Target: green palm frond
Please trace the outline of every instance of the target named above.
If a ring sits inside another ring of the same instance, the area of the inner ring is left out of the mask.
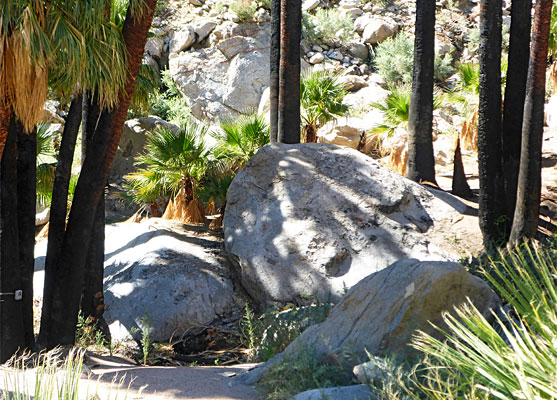
[[[159,75],[150,65],[143,63],[140,67],[136,81],[130,107],[137,113],[148,112],[150,107],[150,94],[156,92],[160,86],[161,82]]]
[[[171,197],[178,193],[182,186],[185,179],[191,180],[195,187],[201,181],[210,166],[212,159],[212,148],[206,145],[203,139],[207,131],[207,127],[193,120],[188,120],[183,122],[182,126],[176,130],[161,128],[150,134],[145,145],[145,151],[136,158],[136,165],[141,166],[139,170],[125,177],[127,189],[131,192],[134,199],[137,203],[153,202],[162,197]]]
[[[54,157],[55,153],[54,144],[54,135],[53,131],[50,131],[48,125],[42,123],[37,126],[36,133],[37,157],[37,162],[41,163],[44,156]]]
[[[414,384],[430,399],[470,398],[453,396],[459,393],[481,392],[485,395],[477,398],[494,399],[523,399],[532,400],[557,398],[557,277],[556,256],[549,251],[524,245],[509,254],[500,254],[501,261],[493,261],[481,270],[483,275],[512,307],[511,313],[503,313],[503,319],[497,317],[495,324],[489,323],[472,304],[459,307],[454,316],[447,314],[443,318],[449,330],[441,331],[445,339],[440,340],[422,332],[415,337],[412,345],[431,357],[425,364],[422,376],[414,377]],[[450,381],[450,385],[442,383]]]
[[[36,185],[37,201],[41,207],[46,207],[50,205],[52,198],[52,193],[54,182],[56,163],[42,163],[37,166],[36,175],[36,179],[37,183]]]
[[[241,168],[259,149],[269,142],[269,127],[263,117],[256,114],[241,116],[235,120],[222,120],[220,123],[220,131],[214,132],[211,135],[216,138],[219,143],[215,153],[217,159],[226,159]]]
[[[348,111],[348,106],[343,104],[343,100],[347,93],[346,86],[338,81],[339,75],[331,73],[330,71],[318,71],[303,75],[300,82],[301,90],[302,121],[304,125],[310,125],[318,127],[336,118],[346,115]]]
[[[221,210],[226,203],[226,197],[228,189],[234,177],[232,173],[223,174],[212,171],[205,178],[200,187],[196,190],[196,194],[200,200],[204,203],[205,206],[208,206],[210,202],[213,202],[217,212]]]

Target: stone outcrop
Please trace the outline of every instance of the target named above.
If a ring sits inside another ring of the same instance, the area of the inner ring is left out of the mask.
[[[142,334],[134,331],[143,327],[142,318],[146,317],[150,323],[150,339],[157,341],[168,341],[173,337],[178,340],[189,329],[208,325],[217,326],[231,320],[236,321],[242,314],[242,302],[235,293],[226,259],[220,256],[221,242],[212,236],[201,236],[185,229],[181,223],[157,219],[153,219],[139,223],[124,223],[106,226],[105,278],[104,285],[106,310],[104,316],[111,329],[112,338],[118,340]]]
[[[488,284],[477,277],[470,274],[459,264],[450,262],[424,262],[414,259],[403,259],[384,269],[365,278],[352,288],[332,310],[328,318],[323,323],[309,327],[281,353],[240,379],[245,382],[256,382],[274,365],[288,360],[301,352],[310,351],[313,357],[322,362],[335,362],[351,367],[369,359],[369,355],[376,356],[409,356],[415,351],[408,345],[416,329],[438,337],[439,333],[431,323],[443,329],[448,329],[442,318],[443,313],[453,311],[455,307],[471,302],[487,319],[492,319],[492,310],[497,310],[502,303]],[[361,379],[372,379],[380,377],[381,372],[375,368],[366,377],[364,372],[359,374]]]
[[[423,187],[392,172],[374,160],[354,150],[327,144],[304,144],[298,145],[270,144],[261,149],[233,181],[228,192],[226,213],[224,219],[225,245],[240,281],[255,301],[263,307],[274,302],[290,302],[303,303],[305,299],[338,300],[343,293],[363,278],[386,267],[400,258],[413,257],[428,260],[457,259],[458,255],[445,250],[446,234],[435,234],[435,224],[457,218],[467,209],[463,203],[446,193]]]

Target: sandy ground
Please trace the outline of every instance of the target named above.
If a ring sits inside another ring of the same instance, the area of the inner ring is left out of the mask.
[[[237,384],[230,387],[229,383],[236,375],[253,368],[256,364],[245,364],[232,367],[173,367],[141,366],[135,365],[123,358],[98,355],[87,351],[79,386],[79,399],[88,400],[92,399],[103,400],[137,400],[141,399],[152,400],[166,400],[199,399],[226,400],[230,399],[247,400],[263,399],[257,393],[254,387]],[[16,373],[12,370],[7,368],[0,368],[0,386],[2,390],[10,384],[12,391],[14,382],[19,382],[19,387],[27,387],[30,394],[34,389],[36,369],[29,369],[24,373]],[[64,370],[55,375],[60,381],[64,376]]]

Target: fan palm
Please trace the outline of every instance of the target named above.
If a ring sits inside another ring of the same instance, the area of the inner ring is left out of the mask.
[[[137,171],[126,176],[127,187],[134,201],[140,205],[157,203],[163,198],[182,201],[187,208],[195,199],[195,191],[209,167],[211,150],[205,143],[203,138],[207,132],[206,126],[191,120],[186,120],[178,130],[163,128],[156,131],[148,137],[144,153],[136,158],[136,163],[144,166]]]
[[[220,131],[215,132],[211,135],[218,140],[219,145],[216,151],[216,157],[224,159],[229,161],[231,169],[236,170],[243,167],[252,156],[263,146],[269,142],[269,127],[262,116],[255,114],[242,116],[235,120],[225,120],[220,122]]]
[[[302,130],[307,142],[316,142],[318,128],[328,122],[334,119],[347,114],[349,107],[342,102],[347,93],[346,86],[338,81],[339,76],[328,71],[319,71],[306,74],[302,77],[300,85],[301,95],[302,117]]]

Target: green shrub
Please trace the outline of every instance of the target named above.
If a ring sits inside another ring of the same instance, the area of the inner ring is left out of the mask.
[[[352,373],[340,366],[327,363],[319,362],[314,355],[311,349],[307,349],[298,353],[294,358],[287,359],[282,363],[270,369],[260,382],[262,387],[267,391],[267,398],[277,400],[289,399],[298,393],[313,389],[349,385],[352,380]]]
[[[352,39],[354,35],[354,24],[352,19],[347,15],[343,13],[338,9],[326,9],[318,8],[314,15],[308,14],[304,14],[302,24],[303,36],[312,43],[320,44],[324,44],[328,46],[334,46]]]
[[[150,104],[151,114],[158,116],[164,120],[179,125],[189,118],[190,114],[189,109],[186,105],[185,99],[179,90],[171,75],[169,70],[165,70],[161,72],[161,88],[150,95]]]
[[[412,77],[414,46],[414,40],[404,33],[401,33],[393,38],[390,38],[379,44],[376,49],[376,55],[374,59],[375,67],[377,71],[387,83],[411,83]],[[442,57],[438,55],[435,56],[434,67],[434,77],[436,82],[441,83],[445,81],[453,72],[451,64],[452,61],[449,53]]]
[[[252,21],[255,14],[257,10],[257,2],[250,0],[233,0],[229,7],[231,11],[235,13],[241,22],[248,22]]]

